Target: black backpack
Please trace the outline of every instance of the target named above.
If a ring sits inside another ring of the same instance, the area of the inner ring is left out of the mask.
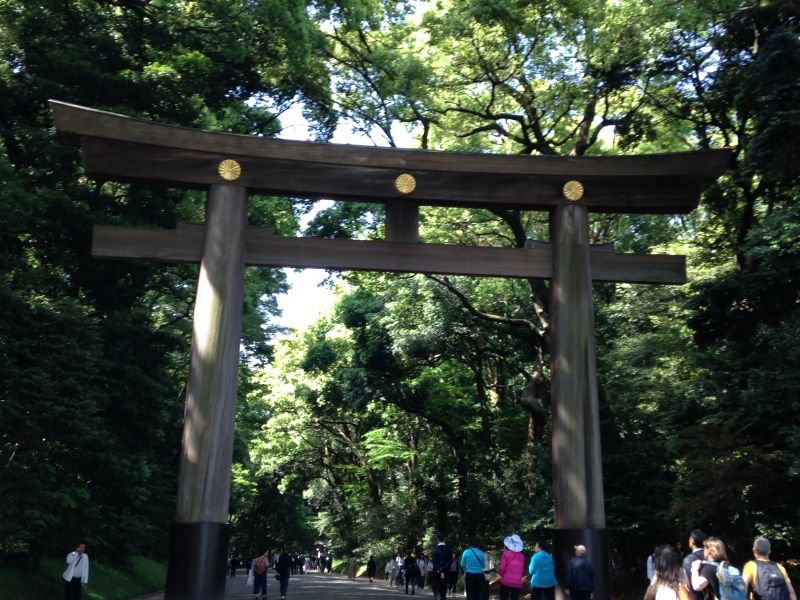
[[[757,574],[754,589],[755,595],[758,600],[789,600],[789,592],[783,574],[774,561],[756,561],[757,567]]]

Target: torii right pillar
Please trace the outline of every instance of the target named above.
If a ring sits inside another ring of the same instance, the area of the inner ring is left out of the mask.
[[[554,551],[557,578],[561,584],[565,584],[569,561],[575,545],[584,545],[595,572],[594,600],[611,600],[611,563],[605,521],[596,367],[591,265],[590,261],[588,211],[585,205],[571,204],[554,207],[551,211],[551,241],[553,253],[553,267],[551,283],[551,373],[553,428],[552,436],[555,514]],[[563,591],[559,591],[558,598],[564,598]]]

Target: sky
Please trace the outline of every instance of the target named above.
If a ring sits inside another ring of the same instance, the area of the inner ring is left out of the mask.
[[[329,312],[335,301],[329,285],[319,287],[329,274],[323,269],[299,269],[284,268],[290,288],[288,292],[278,296],[278,305],[283,315],[276,321],[280,325],[291,329],[302,330],[317,320],[319,316]],[[302,107],[298,105],[281,114],[282,131],[278,138],[305,141],[314,141],[309,131],[307,122],[301,114]],[[343,122],[337,128],[330,142],[341,144],[375,145],[380,140],[355,135],[349,123]],[[394,132],[399,145],[411,148],[416,146],[411,136],[401,131]],[[315,203],[315,210],[321,209],[329,202],[325,200]],[[303,221],[303,226],[314,216],[312,211]]]

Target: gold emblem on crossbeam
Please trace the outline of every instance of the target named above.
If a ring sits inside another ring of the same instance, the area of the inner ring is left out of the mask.
[[[572,180],[563,185],[563,194],[566,199],[570,201],[575,201],[579,200],[583,197],[584,193],[584,188],[580,181]]]
[[[240,177],[242,170],[240,164],[236,161],[231,159],[227,159],[220,162],[218,166],[218,173],[225,181],[234,181]]]
[[[395,179],[395,187],[397,191],[403,194],[409,194],[415,190],[416,186],[416,182],[415,178],[411,175],[407,173],[403,173]]]

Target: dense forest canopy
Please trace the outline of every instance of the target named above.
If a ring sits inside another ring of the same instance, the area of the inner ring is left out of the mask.
[[[687,254],[690,280],[685,286],[595,285],[606,507],[619,587],[640,579],[641,557],[657,542],[681,543],[695,526],[726,539],[735,562],[745,560],[754,534],[770,536],[780,558],[798,557],[800,511],[800,176],[800,10],[790,0],[760,1],[442,0],[428,3],[375,0],[321,1],[0,0],[0,262],[0,550],[5,561],[27,562],[62,551],[81,535],[109,562],[135,553],[163,557],[173,510],[197,267],[94,259],[88,254],[92,223],[161,226],[203,221],[203,194],[90,180],[82,173],[79,152],[56,137],[46,101],[53,98],[168,123],[254,135],[277,135],[286,108],[301,105],[317,139],[327,140],[340,122],[393,146],[401,129],[422,148],[547,155],[632,154],[731,146],[734,157],[729,170],[690,216],[598,215],[590,224],[593,243],[613,243],[618,251]],[[435,529],[447,530],[457,546],[472,532],[494,542],[513,530],[530,538],[552,528],[549,383],[549,289],[547,281],[351,273],[344,276],[335,309],[308,328],[277,341],[276,294],[286,289],[281,270],[248,268],[232,495],[233,549],[245,553],[280,542],[306,549],[320,539],[337,553],[385,555],[428,544]],[[426,242],[519,247],[549,237],[546,213],[423,207],[419,235]],[[302,234],[327,237],[382,238],[382,205],[339,202],[314,214]],[[302,198],[251,198],[250,223],[295,235],[312,204]]]

